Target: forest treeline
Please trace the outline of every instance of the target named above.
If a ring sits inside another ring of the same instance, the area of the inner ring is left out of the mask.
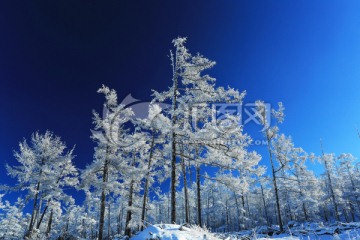
[[[3,185],[0,192],[0,239],[64,239],[69,236],[86,239],[112,239],[118,236],[129,236],[150,224],[161,223],[187,223],[205,226],[213,231],[236,231],[262,225],[278,225],[281,231],[289,221],[358,221],[360,214],[359,186],[360,182],[359,165],[355,157],[349,153],[337,155],[324,152],[318,156],[308,153],[300,147],[295,146],[291,137],[282,133],[280,128],[284,118],[284,108],[281,102],[276,109],[269,109],[263,101],[256,101],[257,117],[263,128],[263,134],[268,154],[264,156],[249,150],[252,142],[252,137],[244,132],[240,114],[232,114],[226,111],[218,113],[214,103],[220,103],[232,105],[242,103],[246,93],[232,88],[217,87],[215,79],[204,73],[216,63],[198,54],[192,55],[185,46],[186,38],[178,38],[173,41],[174,48],[170,53],[172,72],[172,84],[167,91],[153,93],[146,118],[138,118],[131,108],[118,103],[116,91],[103,85],[97,92],[105,96],[103,114],[93,111],[93,121],[92,138],[96,145],[93,160],[85,169],[77,169],[74,163],[74,147],[67,146],[63,140],[50,131],[33,133],[30,139],[21,141],[13,154],[18,164],[6,166],[9,177],[17,179],[16,185]],[[80,191],[85,194],[84,202],[78,205],[68,189]],[[308,166],[311,161],[323,165],[324,173],[315,175]],[[16,202],[1,201],[9,192],[16,192],[19,196]],[[260,165],[260,159],[268,164]]]

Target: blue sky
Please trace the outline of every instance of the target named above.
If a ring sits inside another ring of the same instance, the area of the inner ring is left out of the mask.
[[[149,101],[151,89],[164,90],[171,85],[171,70],[168,57],[172,39],[178,36],[188,36],[188,48],[194,53],[199,52],[218,63],[208,74],[217,78],[218,85],[225,85],[247,91],[246,103],[261,99],[273,105],[280,101],[284,102],[286,118],[281,130],[292,137],[296,145],[303,147],[306,151],[320,154],[319,138],[323,139],[325,152],[350,152],[360,158],[360,140],[356,132],[356,126],[360,126],[360,43],[360,1],[259,1],[249,0],[245,1],[184,1],[176,3],[168,1],[151,2],[132,2],[128,1],[99,3],[88,1],[64,2],[42,2],[24,1],[22,5],[11,2],[0,2],[0,162],[15,164],[12,152],[18,148],[18,142],[24,138],[30,138],[31,132],[50,130],[61,137],[70,146],[76,144],[76,166],[83,168],[92,161],[94,143],[90,140],[91,116],[92,108],[101,111],[103,99],[96,91],[103,83],[116,89],[120,99],[131,93],[136,98]],[[5,168],[0,166],[0,183],[12,182],[5,174]],[[262,147],[255,147],[264,157],[262,163],[267,164],[267,156]],[[256,140],[256,132],[251,132]]]

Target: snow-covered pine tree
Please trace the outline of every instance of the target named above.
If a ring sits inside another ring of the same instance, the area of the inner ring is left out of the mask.
[[[136,124],[137,126],[144,134],[145,141],[148,146],[148,151],[144,152],[143,159],[147,164],[145,172],[143,191],[143,196],[141,214],[141,229],[143,229],[145,222],[147,206],[149,194],[149,190],[152,185],[156,181],[161,184],[167,177],[168,168],[169,168],[167,159],[168,159],[167,153],[168,145],[171,139],[167,138],[171,131],[170,125],[171,127],[170,119],[166,117],[162,114],[162,108],[158,105],[154,103],[150,103],[149,108],[148,117],[144,119],[137,119]]]
[[[360,192],[358,187],[359,185],[359,174],[356,170],[355,165],[356,167],[356,157],[349,153],[343,153],[338,156],[339,166],[339,175],[340,181],[342,186],[343,198],[351,215],[352,221],[356,221],[355,216],[360,214]]]
[[[294,159],[289,178],[289,182],[290,192],[294,194],[293,199],[296,203],[294,210],[300,221],[307,221],[312,220],[317,218],[315,217],[319,212],[319,205],[317,193],[321,191],[318,184],[317,185],[317,180],[313,172],[309,170],[306,164],[309,159],[313,158],[312,155],[308,155],[303,149],[299,148],[295,148],[293,151],[292,156]]]
[[[81,175],[82,181],[82,187],[85,189],[93,189],[100,198],[100,207],[99,222],[98,239],[102,240],[105,220],[106,197],[109,193],[113,193],[120,188],[119,178],[120,170],[124,171],[124,169],[128,163],[121,158],[121,154],[133,146],[133,139],[129,137],[129,126],[126,125],[134,114],[131,108],[126,108],[122,105],[117,103],[117,96],[116,91],[105,86],[102,86],[97,92],[104,94],[106,100],[104,104],[104,114],[102,118],[97,112],[93,112],[94,117],[93,118],[95,127],[91,137],[97,144],[92,164],[88,165]]]
[[[272,120],[265,117],[268,115],[267,111],[269,111],[263,101],[257,101],[256,104],[257,111],[258,111],[261,123],[263,126],[263,132],[267,141],[270,162],[271,166],[272,178],[274,190],[276,201],[277,214],[279,227],[280,227],[280,232],[284,230],[283,226],[281,210],[280,205],[280,199],[277,178],[277,172],[282,171],[280,170],[287,165],[281,165],[281,161],[278,169],[276,166],[276,160],[273,154],[273,149],[272,147],[274,139],[277,137],[279,130],[277,123],[282,123],[284,118],[284,112],[283,114],[284,108],[282,104],[283,103],[279,103],[279,108],[277,111],[273,110],[272,113],[273,117],[276,119],[276,125],[271,126],[269,121]],[[284,159],[284,163],[288,163]]]
[[[26,192],[26,197],[32,200],[33,204],[30,221],[27,231],[26,236],[31,238],[34,229],[39,229],[46,213],[50,213],[48,224],[46,228],[46,233],[49,234],[51,230],[53,211],[60,207],[60,202],[70,204],[74,201],[71,196],[64,192],[64,187],[74,187],[78,185],[77,171],[72,162],[73,158],[73,149],[66,151],[66,145],[61,139],[49,131],[46,131],[45,134],[36,133],[32,134],[30,145],[25,140],[19,144],[20,150],[13,154],[20,165],[12,166],[7,165],[7,170],[9,175],[17,179],[18,183],[12,189]]]
[[[27,228],[26,219],[23,213],[23,209],[25,205],[24,200],[20,198],[18,198],[15,204],[11,205],[9,201],[7,201],[3,204],[1,200],[3,195],[0,195],[0,211],[4,211],[4,216],[0,216],[0,239],[4,239],[15,240],[22,239]]]
[[[324,181],[327,194],[328,193],[325,197],[327,198],[323,199],[326,201],[330,199],[334,213],[333,211],[336,221],[340,221],[340,214],[339,205],[341,198],[341,192],[337,187],[337,185],[335,179],[339,177],[337,176],[336,171],[336,160],[335,154],[328,154],[324,153],[322,146],[322,142],[321,141],[322,155],[319,159],[324,165],[325,166]]]
[[[181,166],[183,175],[186,176],[185,162],[190,162],[194,166],[196,171],[197,193],[197,205],[198,225],[202,224],[201,214],[200,169],[203,164],[213,165],[217,167],[228,167],[230,162],[232,168],[246,167],[250,168],[257,164],[260,158],[255,153],[247,154],[246,149],[252,139],[242,132],[242,127],[239,123],[239,116],[228,116],[233,119],[233,124],[227,129],[219,129],[219,125],[213,121],[213,110],[212,103],[219,102],[242,104],[241,103],[245,93],[240,93],[233,89],[216,88],[215,83],[215,79],[206,74],[203,74],[204,71],[213,67],[216,63],[198,54],[194,56],[190,54],[188,50],[185,46],[186,38],[178,38],[173,41],[175,48],[175,54],[171,53],[171,57],[173,69],[173,86],[167,91],[160,93],[154,91],[154,102],[161,102],[172,101],[172,108],[167,109],[167,114],[171,120],[171,129],[172,133],[171,146],[172,151],[171,160],[171,222],[176,222],[176,183],[178,175],[176,169],[178,159],[181,158]],[[212,152],[207,155],[212,155],[212,162],[206,161],[209,159],[202,157],[208,152]],[[241,164],[247,161],[249,165]],[[185,202],[188,202],[187,197],[185,197]],[[226,162],[220,162],[226,158]],[[255,161],[249,161],[251,157]],[[185,188],[185,195],[188,193]]]

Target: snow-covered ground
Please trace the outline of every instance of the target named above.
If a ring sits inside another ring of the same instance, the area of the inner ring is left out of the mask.
[[[173,224],[157,224],[147,228],[143,231],[137,235],[131,238],[131,240],[205,240],[203,239],[210,240],[218,240],[219,238],[214,236],[213,234],[203,229],[196,226],[189,226],[187,227],[179,225]]]
[[[277,236],[278,227],[270,227],[264,226],[256,228],[252,230],[242,231],[237,233],[223,234],[219,234],[220,239],[227,239],[231,240],[236,239],[258,239],[262,240],[267,239],[298,240],[325,240],[342,239],[351,240],[360,239],[360,222],[346,223],[337,223],[324,225],[323,223],[314,223],[310,222],[304,223],[290,222],[285,228],[285,233],[279,234]]]
[[[326,225],[315,223],[305,223],[301,224],[297,223],[293,223],[289,226],[288,224],[286,233],[277,235],[276,232],[277,231],[276,227],[272,228],[262,227],[251,230],[244,231],[233,233],[212,233],[196,226],[185,226],[173,224],[158,224],[150,226],[143,231],[131,238],[131,240],[209,240],[232,240],[241,239],[245,240],[256,239],[261,240],[270,239],[293,240],[335,240],[339,239],[354,240],[360,239],[360,223],[339,223],[330,225]],[[265,234],[269,232],[272,236]]]

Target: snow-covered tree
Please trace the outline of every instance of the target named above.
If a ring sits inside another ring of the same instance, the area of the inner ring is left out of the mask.
[[[338,221],[340,221],[340,215],[339,204],[341,200],[342,197],[341,190],[337,187],[336,180],[338,177],[336,173],[336,160],[335,154],[325,154],[323,151],[320,160],[324,165],[325,167],[324,179],[327,193],[326,197],[324,200],[326,201],[330,199],[331,201],[334,212],[335,218]]]
[[[2,195],[0,195],[0,211],[4,211],[4,216],[0,217],[0,239],[6,239],[13,240],[22,239],[27,228],[26,223],[26,219],[23,212],[24,205],[24,199],[18,198],[16,203],[12,206],[8,200],[3,204],[1,200]]]
[[[183,175],[183,181],[187,181],[185,163],[189,163],[194,167],[196,172],[197,192],[197,205],[198,224],[202,225],[200,181],[201,165],[206,164],[211,166],[222,167],[233,168],[239,169],[241,164],[243,168],[250,168],[257,164],[260,159],[255,153],[248,154],[246,148],[251,141],[250,137],[243,133],[242,127],[239,123],[239,116],[229,116],[219,124],[213,117],[214,110],[212,104],[218,102],[241,104],[245,93],[241,93],[231,88],[226,89],[215,86],[215,79],[202,72],[213,67],[215,63],[200,55],[192,55],[185,46],[186,38],[178,38],[173,41],[175,48],[175,54],[171,53],[171,58],[173,70],[173,86],[167,91],[160,93],[154,91],[154,102],[162,102],[171,101],[172,107],[166,110],[167,114],[171,121],[171,222],[176,222],[176,195],[177,169],[177,162],[181,159],[180,163],[181,171]],[[188,202],[187,195],[187,184],[185,184],[184,195],[185,193],[185,202]],[[186,219],[189,219],[188,210],[186,210]],[[255,161],[249,161],[251,157]],[[248,165],[243,164],[246,160]],[[228,126],[224,128],[219,126]],[[209,156],[204,158],[203,155]],[[184,204],[188,207],[188,203]]]
[[[145,220],[149,191],[150,188],[155,181],[158,181],[158,183],[162,183],[167,177],[168,167],[168,162],[165,160],[168,158],[167,154],[168,144],[170,139],[167,137],[170,132],[171,134],[170,124],[170,120],[162,114],[162,109],[159,105],[155,104],[150,104],[149,107],[148,117],[144,119],[138,119],[136,124],[139,128],[144,134],[145,141],[148,147],[144,149],[145,151],[143,154],[143,159],[147,164],[145,172],[144,186],[141,215],[141,229],[143,229]]]
[[[256,102],[257,111],[258,111],[261,123],[263,126],[263,132],[266,137],[271,167],[272,177],[274,190],[276,201],[277,214],[279,226],[281,231],[283,231],[283,225],[281,213],[279,192],[277,178],[277,173],[287,166],[289,160],[284,156],[282,154],[275,146],[275,150],[280,158],[278,159],[279,167],[276,167],[273,144],[274,140],[278,135],[279,130],[277,125],[271,126],[270,119],[267,119],[267,117],[269,109],[266,108],[265,104],[261,100]],[[276,119],[276,123],[282,123],[284,118],[284,114],[283,112],[284,108],[282,104],[283,103],[279,103],[279,108],[277,111],[273,110],[272,113],[273,117]],[[277,140],[285,140],[284,137],[281,137]],[[279,143],[278,146],[282,146]]]
[[[77,171],[73,164],[73,149],[66,151],[66,145],[61,139],[49,131],[44,134],[37,132],[32,135],[30,144],[25,140],[19,144],[20,150],[14,153],[15,157],[19,164],[15,166],[7,166],[8,174],[12,177],[16,178],[18,182],[16,186],[11,189],[16,190],[25,191],[27,195],[27,199],[32,200],[33,204],[30,221],[27,233],[27,236],[31,236],[33,230],[40,228],[46,214],[50,214],[49,220],[46,229],[46,233],[49,234],[51,230],[53,212],[56,211],[55,207],[60,207],[60,203],[70,204],[74,202],[73,198],[64,191],[64,187],[74,187],[78,184]]]
[[[360,214],[360,192],[358,187],[360,182],[359,181],[359,174],[356,170],[356,157],[349,153],[343,153],[338,156],[339,166],[338,171],[342,189],[343,194],[343,198],[349,210],[353,222],[356,220],[355,217],[356,213]]]
[[[317,193],[321,192],[317,179],[313,172],[309,170],[306,164],[309,159],[314,159],[313,155],[308,155],[302,148],[296,148],[293,153],[294,161],[291,170],[291,174],[288,181],[291,189],[294,193],[294,200],[296,204],[294,210],[300,217],[301,215],[304,217],[297,219],[307,221],[316,219],[315,215],[316,216],[319,211],[319,197]]]
[[[118,180],[121,173],[126,171],[127,161],[122,160],[122,153],[132,147],[135,139],[129,138],[129,127],[126,125],[134,114],[131,108],[126,108],[122,105],[117,103],[117,96],[116,91],[105,86],[103,86],[97,91],[105,95],[106,101],[104,104],[104,116],[101,117],[97,112],[93,112],[94,117],[93,118],[95,126],[94,131],[92,131],[92,139],[98,144],[95,148],[94,161],[82,172],[82,187],[85,189],[93,188],[100,197],[100,209],[99,224],[98,239],[101,240],[103,237],[103,233],[105,218],[106,197],[109,193],[113,193],[122,187]]]

